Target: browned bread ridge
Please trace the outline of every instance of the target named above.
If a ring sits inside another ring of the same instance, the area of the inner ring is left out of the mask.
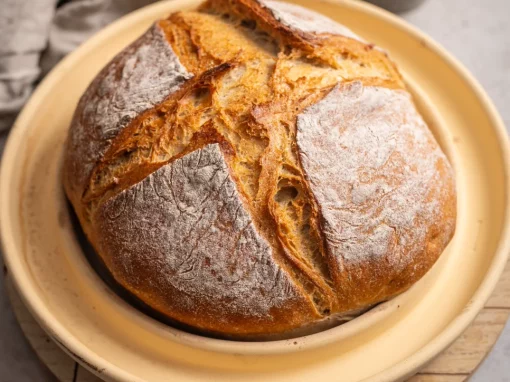
[[[346,28],[321,15],[291,4],[259,0],[209,0],[196,11],[178,12],[159,22],[112,60],[95,79],[80,100],[71,125],[65,158],[64,185],[85,232],[116,281],[138,298],[172,320],[207,334],[240,339],[282,338],[326,327],[405,291],[431,268],[452,237],[455,229],[456,199],[453,172],[445,156],[417,111],[399,73],[384,51],[376,48]]]

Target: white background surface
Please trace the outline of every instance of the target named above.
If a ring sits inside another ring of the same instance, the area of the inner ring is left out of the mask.
[[[503,118],[508,130],[510,122],[510,0],[427,0],[422,6],[401,16],[424,31],[441,44],[460,60],[472,72],[492,98]],[[3,273],[0,274],[0,382],[34,382],[55,381],[51,374],[38,360],[35,354],[24,338],[11,310],[3,281]],[[472,382],[510,382],[510,325],[508,324],[492,352],[472,378]],[[0,138],[0,153],[2,152],[7,133],[1,133]],[[1,257],[0,265],[4,265]]]

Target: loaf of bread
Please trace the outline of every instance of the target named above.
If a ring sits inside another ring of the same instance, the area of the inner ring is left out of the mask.
[[[154,24],[144,35],[117,55],[95,78],[79,102],[70,129],[65,158],[64,187],[87,236],[112,276],[123,288],[172,321],[207,335],[238,339],[284,338],[328,327],[407,290],[431,268],[455,233],[456,197],[452,167],[416,109],[397,68],[386,53],[326,17],[289,3],[262,0],[207,0],[197,11],[178,12]]]

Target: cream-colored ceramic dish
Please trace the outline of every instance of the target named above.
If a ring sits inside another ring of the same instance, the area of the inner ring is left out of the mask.
[[[490,101],[476,82],[458,63],[432,41],[394,16],[362,2],[298,2],[338,20],[387,50],[402,69],[420,108],[456,168],[458,193],[458,220],[455,238],[432,270],[408,292],[347,324],[319,334],[289,341],[254,343],[219,341],[191,335],[165,326],[135,310],[111,292],[87,264],[71,227],[60,180],[62,150],[69,122],[79,97],[92,78],[113,55],[143,32],[152,21],[174,11],[195,7],[200,0],[174,0],[156,4],[129,15],[101,32],[64,60],[41,84],[18,119],[5,151],[0,180],[0,228],[6,263],[24,301],[45,330],[69,353],[103,378],[116,381],[267,380],[301,380],[386,381],[402,379],[412,374],[454,340],[467,326],[482,307],[494,287],[506,261],[510,246],[509,223],[509,154],[507,137],[502,122]]]

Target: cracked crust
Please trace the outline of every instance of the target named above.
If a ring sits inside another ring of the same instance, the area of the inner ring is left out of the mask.
[[[80,100],[71,126],[66,155],[64,185],[87,236],[116,280],[134,295],[175,322],[204,334],[237,339],[266,339],[285,338],[321,330],[407,289],[431,267],[454,233],[455,193],[451,167],[417,112],[394,64],[385,54],[343,26],[298,6],[263,0],[208,0],[196,11],[178,12],[159,22],[103,69]]]

